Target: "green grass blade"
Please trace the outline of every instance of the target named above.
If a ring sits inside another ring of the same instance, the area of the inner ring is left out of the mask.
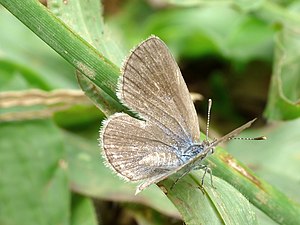
[[[213,156],[208,158],[208,161],[215,175],[225,180],[239,190],[242,194],[248,198],[250,202],[274,220],[280,224],[300,224],[300,205],[290,199],[285,195],[273,186],[269,184],[263,180],[259,178],[249,169],[240,162],[232,157],[230,154],[221,148],[218,149]]]
[[[228,224],[226,225],[235,224],[257,224],[256,216],[248,200],[237,190],[223,180],[213,176],[213,183],[214,187],[211,186],[209,174],[207,175],[203,186],[201,189],[201,180],[203,176],[203,172],[201,171],[191,173],[178,181],[172,189],[171,188],[176,179],[176,175],[160,183],[159,185],[176,207],[182,215],[185,223],[190,225],[205,224]]]
[[[61,1],[55,0],[49,0],[48,5],[49,9],[59,18],[67,24],[72,31],[78,34],[108,59],[117,65],[120,66],[125,54],[116,43],[110,33],[105,28],[102,16],[102,6],[99,1],[95,0],[89,1],[83,0],[71,1],[66,4]],[[110,100],[110,96],[100,88],[79,72],[76,75],[81,88],[85,93],[104,114],[109,115],[116,112],[116,106],[109,104]],[[121,108],[117,108],[117,110],[121,110]],[[97,78],[98,74],[95,75]]]
[[[88,1],[84,0],[70,1],[66,5],[63,1],[57,0],[48,0],[47,3],[48,8],[70,28],[79,35],[96,49],[107,58],[116,65],[120,66],[125,56],[126,52],[122,49],[120,45],[117,45],[116,38],[105,26],[102,15],[103,9],[101,2],[97,0],[92,0]]]
[[[1,0],[0,3],[5,7],[30,29],[44,41],[59,54],[81,72],[89,80],[98,87],[102,89],[108,96],[107,102],[119,111],[123,108],[118,102],[118,100],[115,94],[116,85],[119,74],[119,68],[101,54],[94,48],[78,35],[71,30],[60,20],[56,17],[45,7],[36,0],[30,0],[26,1],[18,0]]]

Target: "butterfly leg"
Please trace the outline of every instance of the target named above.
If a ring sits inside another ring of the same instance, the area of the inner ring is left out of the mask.
[[[204,172],[201,182],[202,186],[204,183],[204,178],[207,172],[208,174],[209,172],[210,176],[211,185],[213,188],[217,188],[213,185],[212,173],[212,170],[207,166],[204,167]]]
[[[171,191],[175,185],[176,185],[178,181],[191,171],[190,169],[188,170],[187,170],[180,175],[174,182],[170,188]]]
[[[206,173],[209,173],[210,175],[211,186],[214,188],[216,187],[213,185],[212,172],[212,170],[206,165],[200,164],[202,165],[199,165],[195,167],[194,166],[194,170],[203,169],[204,171],[204,173],[201,180],[201,186],[205,185],[204,184],[204,181]]]

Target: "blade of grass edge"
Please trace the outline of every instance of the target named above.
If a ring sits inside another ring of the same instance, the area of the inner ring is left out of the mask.
[[[117,65],[120,66],[122,61],[125,56],[125,52],[115,43],[114,39],[105,28],[103,17],[102,18],[103,8],[101,2],[97,0],[85,1],[86,0],[71,1],[67,3],[57,0],[49,0],[46,5],[52,13],[60,19],[74,32],[79,35],[96,49],[104,56]],[[102,112],[106,115],[110,115],[122,109],[117,109],[109,103],[109,97],[106,92],[93,83],[77,70],[76,77],[81,88],[85,93]]]
[[[1,0],[0,3],[14,15],[46,43],[59,54],[83,74],[90,81],[105,92],[107,97],[106,102],[118,111],[123,110],[124,106],[120,105],[115,93],[116,86],[119,73],[119,68],[105,57],[78,35],[71,30],[59,19],[52,14],[49,10],[36,0],[28,0],[24,1],[20,0]]]

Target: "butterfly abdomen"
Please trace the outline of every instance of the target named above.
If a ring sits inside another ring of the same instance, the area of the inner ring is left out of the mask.
[[[151,152],[151,153],[143,157],[139,162],[140,165],[142,165],[160,168],[166,169],[170,169],[175,168],[181,165],[182,163],[178,158],[173,152]]]

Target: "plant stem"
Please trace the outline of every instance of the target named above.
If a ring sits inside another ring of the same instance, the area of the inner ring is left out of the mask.
[[[52,14],[49,10],[36,0],[0,0],[0,3],[47,44],[82,73],[93,83],[104,91],[108,95],[109,99],[107,101],[117,109],[120,110],[123,108],[119,103],[115,93],[116,86],[119,73],[119,68],[112,63],[78,35],[71,30],[60,20]]]

